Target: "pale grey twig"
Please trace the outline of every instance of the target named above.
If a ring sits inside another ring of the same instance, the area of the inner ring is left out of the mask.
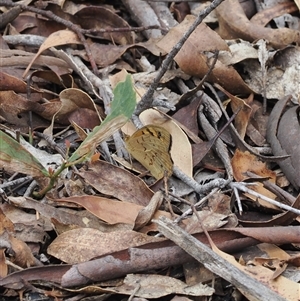
[[[241,182],[232,182],[228,185],[233,189],[236,188],[246,193],[250,194],[267,202],[280,208],[294,213],[300,215],[300,210],[287,205],[274,200],[263,195],[253,190],[246,187],[245,183]],[[248,185],[251,183],[247,183]],[[256,184],[251,184],[254,185]]]
[[[228,185],[231,181],[231,179],[226,180],[222,178],[220,178],[213,180],[206,184],[202,185],[200,184],[192,178],[187,175],[180,170],[177,166],[173,166],[173,174],[185,183],[195,190],[195,192],[199,193],[204,195],[204,194],[209,192],[215,188],[222,188]]]
[[[18,185],[33,179],[31,176],[26,176],[26,177],[15,179],[17,180],[10,181],[0,185],[0,188],[6,188],[12,186]]]
[[[239,196],[238,191],[236,187],[233,187],[233,191],[236,198],[237,203],[239,211],[240,216],[241,215],[243,211],[241,201]]]
[[[24,197],[30,197],[34,189],[38,184],[36,180],[33,180],[27,188],[23,196]]]
[[[218,188],[214,188],[211,192],[200,200],[200,201],[193,205],[196,208],[200,206],[214,194],[220,189]],[[183,213],[183,214],[178,217],[172,222],[177,223],[184,219],[194,211],[192,210],[194,209],[190,208]]]

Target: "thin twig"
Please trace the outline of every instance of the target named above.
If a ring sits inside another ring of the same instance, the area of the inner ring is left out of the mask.
[[[239,196],[238,191],[236,187],[233,187],[233,191],[236,198],[237,203],[240,216],[241,215],[242,215],[243,210],[242,207],[241,201]]]
[[[45,140],[51,148],[57,151],[64,159],[66,158],[66,154],[64,150],[58,145],[57,144],[51,137],[43,133],[37,131],[33,133],[35,134],[34,135]]]
[[[216,152],[220,158],[224,165],[227,173],[228,178],[231,179],[233,178],[233,172],[231,162],[229,155],[229,152],[226,145],[225,144],[220,138],[218,138],[215,143],[213,147]],[[200,114],[198,114],[201,126],[206,135],[209,140],[213,139],[217,133],[213,126],[211,125],[205,115],[203,114],[199,111]]]
[[[128,301],[132,301],[133,299],[134,298],[141,287],[140,283],[137,283],[136,287],[135,288],[132,293],[128,299]]]
[[[1,188],[3,189],[8,187],[22,184],[25,182],[31,181],[33,178],[30,176],[25,176],[27,177],[19,178],[17,179],[12,181],[1,184],[0,187]]]
[[[283,204],[265,196],[253,190],[246,187],[245,183],[241,182],[233,182],[228,185],[233,189],[235,188],[247,193],[248,193],[267,202],[276,206],[280,208],[294,213],[300,215],[300,210],[297,209],[287,205]],[[248,183],[247,183],[248,185],[250,184]],[[256,184],[251,184],[254,185]]]
[[[186,184],[192,188],[198,193],[203,195],[206,193],[210,192],[212,189],[217,188],[222,188],[228,185],[232,180],[230,179],[224,180],[226,179],[221,178],[215,179],[204,185],[199,184],[198,182],[181,171],[178,167],[174,166],[173,169],[173,174],[181,180]]]
[[[178,53],[186,41],[196,28],[210,12],[212,12],[218,5],[225,0],[214,0],[209,7],[200,12],[196,19],[192,25],[173,48],[162,63],[161,67],[152,83],[149,87],[147,91],[143,96],[141,100],[138,104],[136,110],[134,114],[138,115],[146,108],[151,107],[153,95],[158,86],[161,79],[167,70],[170,64]]]
[[[162,29],[160,26],[156,25],[151,25],[147,26],[131,27],[114,28],[96,29],[81,29],[81,32],[84,34],[91,34],[96,35],[102,33],[121,32],[128,32],[130,31],[139,32],[151,29]]]
[[[193,205],[191,203],[190,205],[195,207],[196,208],[197,208],[203,204],[206,201],[214,194],[220,189],[218,188],[214,188],[211,192],[200,200],[200,201]],[[184,212],[181,216],[177,217],[174,221],[174,223],[178,223],[182,220],[184,219],[194,211],[192,210],[194,209],[190,208]],[[170,195],[174,197],[178,197],[176,196],[169,192]],[[185,201],[187,200],[181,199]],[[177,198],[180,199],[182,198]]]

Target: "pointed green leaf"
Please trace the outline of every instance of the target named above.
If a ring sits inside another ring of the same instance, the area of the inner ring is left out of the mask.
[[[35,177],[42,176],[49,176],[47,171],[36,158],[15,140],[8,135],[2,131],[0,131],[0,167],[6,170],[14,172],[18,172]]]
[[[114,99],[111,103],[111,112],[100,125],[95,127],[93,130],[86,138],[79,147],[73,154],[70,158],[68,162],[73,162],[78,159],[84,156],[89,157],[92,155],[95,149],[96,145],[104,141],[108,138],[124,125],[131,117],[134,111],[136,104],[136,95],[133,86],[131,76],[127,74],[125,81],[118,83],[113,91],[114,95]]]

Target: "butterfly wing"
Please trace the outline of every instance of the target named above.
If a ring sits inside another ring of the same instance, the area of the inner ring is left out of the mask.
[[[169,132],[163,128],[159,126],[152,125],[148,125],[135,132],[132,136],[125,140],[126,147],[130,154],[146,168],[150,171],[153,176],[157,179],[161,179],[166,172],[169,177],[172,173],[173,163],[169,152],[171,147],[171,136]]]

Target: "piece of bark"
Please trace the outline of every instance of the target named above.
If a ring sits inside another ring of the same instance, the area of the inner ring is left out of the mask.
[[[32,268],[13,273],[0,280],[0,286],[15,289],[23,289],[28,281],[32,281],[36,280],[43,281],[52,281],[64,287],[81,286],[93,282],[97,282],[109,280],[124,276],[131,273],[143,272],[155,269],[159,269],[182,264],[193,260],[194,259],[168,239],[160,242],[147,244],[139,247],[131,248],[110,254],[90,261],[72,265],[56,265]],[[244,248],[258,244],[260,241],[236,232],[228,231],[216,232],[211,235],[220,249],[230,252],[240,250]],[[194,235],[200,240],[208,244],[205,234],[201,233]]]
[[[31,268],[13,273],[0,280],[0,287],[16,289],[23,289],[29,281],[50,281],[66,287],[78,286],[82,286],[92,282],[97,282],[109,280],[124,276],[131,273],[144,272],[155,269],[160,269],[182,264],[194,260],[194,259],[181,248],[168,240],[164,240],[160,242],[151,243],[134,248],[130,248],[101,257],[90,261],[72,265],[55,265]],[[300,243],[300,226],[294,226],[292,227],[249,228],[240,228],[216,230],[210,232],[210,236],[220,250],[230,253],[236,252],[250,246],[256,245],[261,242],[277,244]],[[195,238],[208,246],[208,241],[204,233],[199,233],[194,235]]]
[[[243,292],[248,299],[253,300],[261,300],[262,296],[264,296],[264,300],[280,301],[284,301],[286,300],[272,290],[267,287],[260,282],[246,274],[220,256],[208,247],[187,233],[177,225],[174,225],[172,221],[162,217],[158,220],[154,221],[158,224],[158,228],[164,236],[175,242],[175,243],[201,263],[208,269],[215,274],[223,278],[231,283]]]

